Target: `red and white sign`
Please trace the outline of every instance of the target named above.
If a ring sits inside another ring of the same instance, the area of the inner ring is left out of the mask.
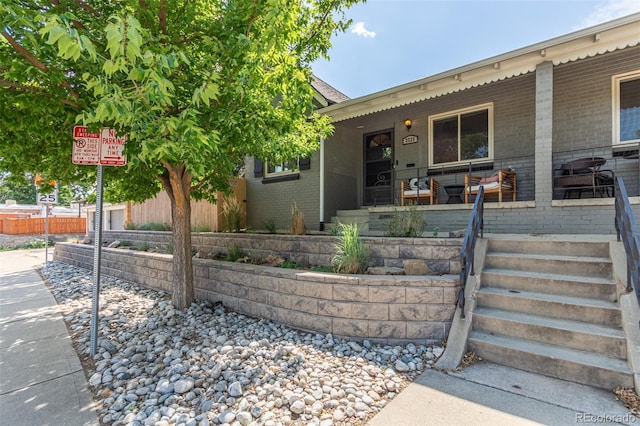
[[[73,132],[74,142],[73,147],[72,160],[73,164],[90,165],[101,165],[122,166],[126,165],[126,157],[122,154],[126,140],[126,136],[118,136],[115,130],[107,128],[102,129],[101,133],[88,132],[86,127],[82,126],[75,126]]]

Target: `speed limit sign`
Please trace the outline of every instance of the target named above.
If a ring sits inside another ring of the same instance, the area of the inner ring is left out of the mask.
[[[55,188],[52,192],[44,194],[40,193],[37,193],[37,203],[52,204],[57,204],[58,202],[58,192]]]

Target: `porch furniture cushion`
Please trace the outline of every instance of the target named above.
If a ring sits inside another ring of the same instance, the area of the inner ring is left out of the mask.
[[[407,181],[402,179],[401,183],[401,205],[405,206],[405,199],[415,199],[417,203],[421,199],[428,199],[431,205],[438,204],[438,190],[439,186],[438,181],[432,178],[413,178]]]
[[[465,196],[465,203],[469,203],[471,195],[475,195],[478,193],[480,186],[484,187],[485,195],[497,194],[499,203],[500,202],[504,201],[504,197],[510,195],[512,201],[516,201],[516,173],[510,170],[497,170],[491,177],[484,177],[469,175],[465,175],[465,188],[464,192]]]

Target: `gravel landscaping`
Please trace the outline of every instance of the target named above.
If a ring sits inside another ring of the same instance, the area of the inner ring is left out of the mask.
[[[103,424],[124,425],[316,425],[363,425],[380,410],[426,368],[430,368],[443,351],[441,344],[382,346],[366,341],[349,341],[322,334],[301,332],[271,321],[252,318],[226,310],[223,306],[197,301],[184,313],[173,308],[169,294],[145,288],[119,279],[103,276],[101,282],[98,352],[94,358],[90,358],[90,329],[92,294],[92,276],[90,271],[58,262],[52,262],[40,271],[59,304],[76,349],[83,363]]]

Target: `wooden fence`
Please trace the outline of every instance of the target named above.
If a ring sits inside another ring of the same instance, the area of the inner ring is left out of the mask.
[[[15,235],[45,234],[45,218],[0,218],[0,233],[4,234]],[[49,234],[84,234],[86,231],[86,218],[82,217],[49,217]]]

